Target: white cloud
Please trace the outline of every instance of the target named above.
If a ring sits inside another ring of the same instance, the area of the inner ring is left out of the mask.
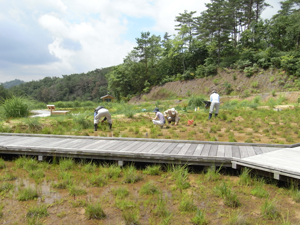
[[[1,82],[9,81],[18,78],[27,81],[34,79],[41,79],[45,76],[59,76],[63,74],[81,73],[93,70],[97,68],[112,66],[122,63],[123,59],[136,45],[135,40],[141,32],[148,31],[157,35],[166,32],[175,34],[175,17],[185,11],[198,11],[195,15],[199,15],[201,11],[205,10],[205,6],[210,0],[93,0],[12,0],[6,1],[0,0],[0,30],[6,32],[0,33],[0,45],[5,42],[5,52],[0,53],[0,76]]]

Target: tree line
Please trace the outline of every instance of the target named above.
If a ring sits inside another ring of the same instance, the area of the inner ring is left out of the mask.
[[[249,78],[260,68],[267,69],[271,67],[285,70],[289,75],[300,76],[300,53],[299,49],[300,33],[300,0],[286,0],[281,2],[281,10],[270,19],[262,20],[261,15],[266,8],[271,6],[263,0],[212,0],[206,5],[206,9],[199,14],[195,11],[180,13],[175,19],[175,29],[178,33],[172,36],[166,33],[163,38],[158,35],[152,35],[148,32],[142,32],[140,37],[136,39],[136,46],[125,58],[123,63],[117,66],[107,75],[109,87],[113,91],[117,98],[128,97],[144,92],[148,92],[151,86],[173,81],[200,78],[216,74],[218,68],[230,68],[244,71]]]
[[[300,0],[286,0],[281,2],[281,9],[271,19],[261,20],[261,14],[266,8],[271,6],[263,0],[212,0],[205,5],[206,9],[199,14],[195,11],[180,13],[175,19],[175,25],[176,35],[170,35],[166,32],[163,37],[146,32],[142,32],[140,37],[136,38],[136,45],[125,57],[122,64],[110,68],[98,69],[84,74],[65,75],[61,78],[55,77],[47,77],[42,80],[25,83],[9,89],[16,95],[26,95],[43,102],[82,100],[98,100],[100,96],[107,94],[107,89],[118,99],[129,99],[133,96],[150,90],[151,86],[158,85],[173,81],[201,78],[217,74],[217,68],[229,68],[243,71],[248,78],[260,69],[276,68],[284,70],[288,74],[300,78],[300,52],[299,48],[300,36]],[[3,91],[0,86],[0,96]]]

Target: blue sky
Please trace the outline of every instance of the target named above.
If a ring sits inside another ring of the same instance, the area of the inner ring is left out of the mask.
[[[163,36],[164,33],[175,34],[174,25],[174,18],[185,11],[197,11],[197,15],[205,8],[205,4],[211,0],[187,0],[183,1],[175,0],[60,0],[0,0],[0,83],[17,79],[26,81],[39,80],[47,76],[57,76],[88,72],[97,68],[104,68],[122,63],[124,58],[136,45],[136,38],[140,37],[141,32],[151,31],[149,33]],[[281,8],[278,0],[265,0],[275,7],[264,10],[262,18],[270,18]]]

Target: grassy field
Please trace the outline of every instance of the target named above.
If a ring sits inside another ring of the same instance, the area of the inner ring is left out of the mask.
[[[195,97],[180,102],[176,101],[159,101],[152,103],[147,102],[136,105],[132,105],[124,103],[107,103],[103,105],[108,108],[112,115],[113,123],[113,130],[109,131],[107,123],[99,124],[99,129],[95,133],[93,129],[93,109],[98,105],[82,106],[68,108],[64,107],[59,109],[71,111],[66,115],[52,115],[51,117],[37,118],[26,117],[20,118],[2,118],[0,125],[0,132],[53,134],[60,135],[72,135],[89,136],[151,138],[210,141],[259,143],[290,144],[300,142],[300,133],[299,129],[300,109],[298,103],[290,103],[283,97],[269,99],[267,102],[262,102],[258,96],[252,100],[229,100],[222,103],[218,117],[208,120],[208,110],[201,106],[197,106],[202,99]],[[180,117],[180,121],[178,126],[166,124],[163,129],[153,125],[148,116],[154,117],[153,108],[158,106],[161,112],[167,109],[174,107],[179,111]],[[188,120],[194,120],[193,125],[188,125]],[[57,103],[57,105],[66,106],[72,106],[68,104]],[[278,111],[273,111],[275,106]]]
[[[300,218],[300,193],[296,182],[290,182],[283,186],[275,181],[255,176],[248,169],[239,174],[234,174],[227,169],[217,168],[202,168],[168,165],[127,165],[121,168],[114,164],[92,161],[76,161],[72,159],[52,159],[48,162],[39,162],[32,158],[21,157],[13,160],[0,159],[0,224],[9,224],[299,224]],[[18,118],[0,115],[0,132],[92,136],[150,138],[188,140],[287,144],[300,143],[299,125],[300,109],[298,103],[289,102],[285,97],[278,96],[263,102],[259,97],[248,100],[227,100],[221,104],[219,116],[208,121],[208,110],[199,104],[204,98],[198,97],[182,100],[147,102],[133,105],[124,103],[105,103],[104,105],[112,113],[113,128],[110,132],[107,123],[99,125],[98,131],[93,131],[93,112],[98,103],[60,102],[55,103],[57,110],[69,110],[68,115],[53,115],[49,117],[24,117]],[[174,107],[179,111],[181,119],[178,126],[166,125],[162,129],[153,125],[148,116],[154,117],[153,110],[156,106],[162,111]],[[40,103],[30,108],[43,108]],[[194,120],[193,125],[187,125],[190,119]]]
[[[251,175],[249,170],[245,170],[239,175],[230,173],[230,171],[219,169],[212,167],[206,170],[202,168],[170,165],[137,165],[129,164],[121,168],[116,165],[95,161],[76,161],[72,159],[54,159],[51,163],[45,162],[39,162],[33,158],[20,157],[14,160],[8,160],[0,159],[0,224],[154,224],[292,224],[297,224],[300,219],[300,194],[295,182],[286,187],[281,187],[274,181]]]

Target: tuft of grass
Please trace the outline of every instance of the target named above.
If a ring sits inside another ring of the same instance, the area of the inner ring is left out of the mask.
[[[151,175],[160,175],[161,171],[161,166],[159,165],[154,165],[150,166],[147,166],[145,170],[143,172],[144,174]]]
[[[207,225],[209,224],[207,218],[206,220],[204,212],[198,209],[197,210],[196,214],[191,220],[192,224],[199,225]]]
[[[165,196],[165,200],[162,195],[161,193],[159,196],[158,194],[158,198],[156,203],[156,207],[153,211],[154,215],[160,217],[166,218],[166,217],[170,216],[171,213],[170,212],[167,208],[167,199]]]
[[[146,183],[141,187],[140,192],[140,194],[151,195],[156,194],[160,192],[156,185],[151,181],[150,181]]]
[[[97,187],[102,187],[106,185],[107,183],[107,178],[101,175],[92,175],[89,180],[89,182],[92,186]]]
[[[91,203],[86,206],[85,210],[85,214],[88,219],[96,219],[100,220],[105,218],[106,216],[106,215],[103,209],[102,208],[101,204],[99,202],[97,203],[92,203],[94,204]]]
[[[173,164],[172,169],[172,177],[175,181],[176,182],[176,186],[182,191],[184,189],[186,189],[190,187],[190,184],[188,180],[188,170],[187,166],[174,166]]]
[[[130,165],[123,169],[123,175],[124,177],[123,182],[126,183],[135,183],[141,180],[142,180],[142,174],[141,176],[133,165]]]
[[[262,216],[268,219],[276,220],[280,218],[281,218],[281,214],[277,206],[277,203],[275,199],[271,201],[268,199],[266,199],[266,200],[263,204],[261,208]]]
[[[218,196],[223,198],[224,200],[224,204],[230,207],[236,207],[240,206],[240,202],[236,193],[232,191],[232,188],[227,186],[228,185],[224,182],[222,182],[219,186],[215,187],[214,191]]]
[[[139,210],[135,209],[130,209],[126,210],[123,210],[122,212],[122,216],[125,221],[125,224],[132,225],[130,224],[134,225],[138,225],[140,224],[139,219]]]
[[[27,188],[26,188],[19,190],[18,197],[17,195],[17,200],[22,201],[32,200],[38,197],[39,196],[36,189],[34,189],[30,187],[29,187]]]
[[[72,185],[67,187],[69,192],[69,195],[74,196],[84,195],[87,194],[86,190],[82,188]]]
[[[28,217],[37,217],[39,218],[48,216],[49,214],[47,210],[47,206],[43,204],[42,205],[34,206],[29,209],[26,215]]]
[[[85,164],[82,169],[83,172],[88,173],[94,173],[95,172],[97,167],[94,163],[90,162],[86,164]]]
[[[240,178],[238,182],[241,185],[249,186],[252,185],[252,180],[250,175],[251,169],[247,168],[244,168],[242,171],[242,173],[239,178]]]
[[[13,173],[7,172],[5,172],[4,175],[3,174],[0,178],[0,181],[9,181],[16,180],[17,179],[17,175],[16,177]]]
[[[66,158],[62,159],[59,162],[59,166],[61,170],[61,171],[65,171],[73,169],[75,166],[74,160],[72,158],[64,159]]]
[[[5,182],[1,184],[0,185],[0,193],[3,192],[7,192],[13,189],[14,185],[10,183]]]
[[[219,167],[218,171],[215,166],[214,164],[213,166],[209,167],[205,175],[206,180],[209,181],[215,181],[220,180],[221,176],[220,173],[219,173],[222,167]]]
[[[250,225],[250,223],[248,221],[247,217],[244,215],[239,211],[235,212],[229,216],[229,220],[227,224],[230,225]]]
[[[193,198],[192,196],[184,195],[181,200],[179,207],[179,210],[183,212],[192,212],[197,210],[197,208],[195,204],[194,203]]]
[[[0,159],[0,169],[2,169],[6,168],[5,162],[1,157]]]
[[[122,169],[117,165],[111,164],[113,165],[111,165],[107,168],[106,168],[104,172],[107,177],[109,178],[116,179],[121,176]]]
[[[128,196],[129,194],[129,193],[128,189],[123,187],[118,187],[120,188],[116,188],[112,189],[112,191],[113,195],[117,197],[118,198],[122,199]]]

